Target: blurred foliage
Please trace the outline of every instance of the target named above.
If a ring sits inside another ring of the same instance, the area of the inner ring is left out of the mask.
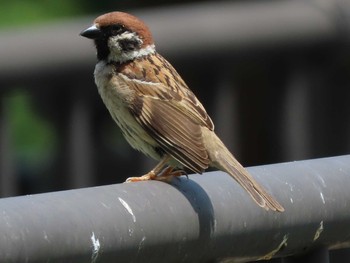
[[[10,122],[11,135],[13,139],[13,144],[16,156],[16,158],[22,165],[35,167],[42,166],[53,154],[57,147],[56,135],[53,128],[48,121],[46,121],[35,113],[34,106],[30,96],[21,89],[15,91],[10,93],[4,100],[4,104],[7,109]]]
[[[197,1],[182,0],[171,0],[165,1],[155,0],[143,1],[139,0],[129,1],[114,1],[110,0],[104,1],[89,1],[77,0],[73,1],[67,0],[19,0],[14,0],[10,1],[6,0],[0,0],[0,5],[1,9],[0,14],[0,27],[16,26],[21,25],[33,24],[55,19],[73,17],[86,14],[97,14],[117,10],[124,11],[128,9],[168,5],[178,3],[195,2]],[[202,1],[198,1],[196,2],[204,2]]]
[[[64,0],[57,1],[53,0],[39,0],[35,1],[21,0],[14,0],[10,1],[4,0],[0,0],[1,12],[0,19],[0,23],[1,27],[13,26],[38,23],[52,19],[59,18],[68,17],[76,15],[83,14],[86,10],[82,7],[85,1],[77,0],[74,1]]]

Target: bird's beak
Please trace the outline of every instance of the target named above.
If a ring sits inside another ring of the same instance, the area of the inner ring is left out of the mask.
[[[99,38],[102,34],[101,30],[95,25],[92,25],[92,26],[84,30],[80,33],[81,36],[91,39],[95,39]]]

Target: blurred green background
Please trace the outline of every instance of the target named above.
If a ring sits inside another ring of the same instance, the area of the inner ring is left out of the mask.
[[[175,0],[162,1],[156,0],[140,1],[128,1],[124,0],[118,1],[98,1],[74,0],[76,1],[62,0],[59,1],[55,0],[17,0],[9,1],[1,0],[0,3],[1,8],[0,27],[17,26],[39,23],[62,18],[77,17],[75,16],[90,14],[98,14],[106,12],[119,10],[122,11],[133,8],[139,8],[157,6],[165,6],[177,3],[196,2],[206,2],[195,0],[190,1],[182,0],[183,1]]]

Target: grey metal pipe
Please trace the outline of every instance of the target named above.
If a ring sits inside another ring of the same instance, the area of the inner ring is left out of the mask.
[[[247,194],[227,174],[220,172],[212,172],[201,175],[190,175],[189,179],[183,178],[170,184],[159,182],[145,182],[113,185],[0,199],[0,262],[207,262],[215,260],[225,261],[233,258],[246,261],[258,259],[294,255],[321,246],[333,249],[341,247],[350,247],[350,155],[337,157],[251,167],[249,171],[284,205],[286,211],[282,213],[266,211],[256,206]]]

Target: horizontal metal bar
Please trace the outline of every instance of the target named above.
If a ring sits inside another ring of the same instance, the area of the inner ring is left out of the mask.
[[[282,213],[266,211],[258,207],[236,182],[223,172],[210,172],[203,175],[191,175],[169,184],[155,181],[104,186],[34,195],[0,199],[0,262],[173,262],[208,262],[214,260],[240,259],[244,261],[299,254],[313,248],[322,247],[333,248],[350,246],[350,155],[337,157],[251,167],[249,171],[282,203],[286,211]]]
[[[215,57],[220,54],[225,56],[230,52],[239,49],[252,47],[256,48],[267,47],[274,49],[281,46],[291,46],[306,45],[339,40],[346,37],[345,32],[350,28],[347,16],[350,12],[350,5],[345,1],[291,1],[248,1],[211,2],[151,9],[135,10],[131,12],[143,19],[150,27],[154,35],[158,49],[167,56],[173,56],[180,60],[195,55]],[[12,28],[1,31],[0,54],[0,77],[10,77],[14,81],[22,80],[26,76],[33,77],[35,71],[41,76],[48,71],[57,74],[57,67],[64,71],[77,67],[81,70],[84,65],[93,65],[95,59],[92,44],[78,36],[79,32],[92,23],[94,17],[90,17],[18,29]],[[22,76],[19,80],[18,75]]]

